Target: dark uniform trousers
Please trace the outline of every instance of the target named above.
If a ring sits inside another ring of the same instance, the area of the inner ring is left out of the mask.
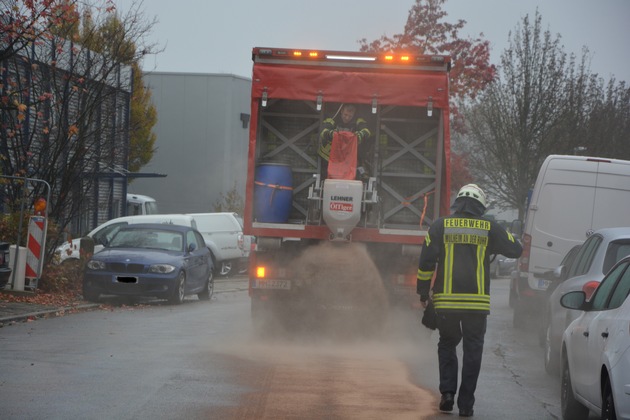
[[[437,326],[439,331],[438,351],[440,383],[439,389],[441,393],[450,392],[458,395],[457,402],[459,409],[471,409],[475,403],[474,395],[480,370],[487,322],[487,317],[486,313],[476,314],[468,312],[466,313],[446,313],[438,314]],[[458,376],[458,361],[456,349],[463,337],[463,352],[461,385],[457,394]]]

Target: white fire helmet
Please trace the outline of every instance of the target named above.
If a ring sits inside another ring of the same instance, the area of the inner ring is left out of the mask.
[[[462,197],[469,197],[474,199],[481,203],[486,209],[487,205],[486,196],[482,189],[475,184],[469,184],[462,186],[457,195],[457,198]]]

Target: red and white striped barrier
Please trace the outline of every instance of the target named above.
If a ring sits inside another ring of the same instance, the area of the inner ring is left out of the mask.
[[[28,281],[24,286],[37,287],[37,280],[41,275],[43,263],[43,254],[46,236],[46,221],[45,217],[39,216],[32,216],[29,222],[26,259],[25,276]]]

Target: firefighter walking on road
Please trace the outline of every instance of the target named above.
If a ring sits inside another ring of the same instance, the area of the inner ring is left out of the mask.
[[[431,298],[437,315],[437,327],[439,331],[438,354],[441,399],[439,405],[440,411],[452,412],[456,394],[460,417],[473,417],[474,396],[481,365],[487,316],[490,311],[490,282],[489,257],[494,254],[501,254],[510,258],[518,258],[523,250],[520,243],[497,222],[483,218],[486,208],[486,195],[476,184],[468,184],[461,188],[452,207],[452,215],[439,219],[432,224],[424,243],[420,259],[417,280],[417,292],[424,308]],[[463,355],[461,381],[458,393],[458,361],[456,347],[463,340]],[[431,291],[431,283],[435,271],[436,277]]]

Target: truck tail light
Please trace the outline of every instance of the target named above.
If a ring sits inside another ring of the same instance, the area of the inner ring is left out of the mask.
[[[256,278],[265,278],[266,272],[266,268],[263,266],[257,266],[256,269]]]

